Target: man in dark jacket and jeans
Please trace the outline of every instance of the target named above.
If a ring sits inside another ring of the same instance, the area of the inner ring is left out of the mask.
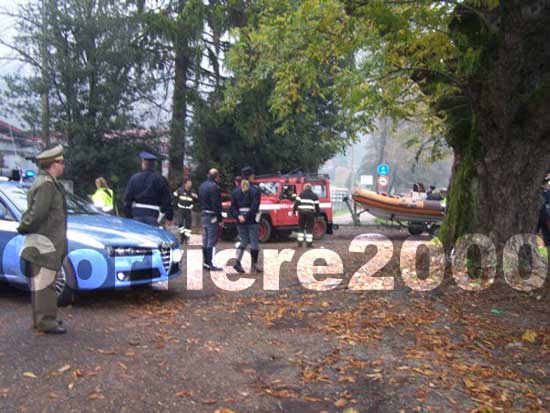
[[[214,248],[218,240],[218,231],[223,219],[222,215],[221,192],[218,184],[220,180],[219,170],[211,169],[208,174],[208,179],[200,185],[198,194],[201,213],[201,222],[203,229],[203,267],[210,271],[221,271],[222,269],[214,265],[212,261]]]
[[[26,271],[30,281],[32,300],[33,326],[40,331],[49,334],[62,334],[67,332],[58,320],[57,295],[55,285],[56,274],[61,268],[68,251],[67,232],[67,207],[64,187],[56,180],[63,174],[64,168],[63,146],[59,145],[52,149],[44,151],[36,157],[39,164],[40,171],[27,194],[28,208],[21,218],[18,232],[27,235],[20,256],[27,262]]]

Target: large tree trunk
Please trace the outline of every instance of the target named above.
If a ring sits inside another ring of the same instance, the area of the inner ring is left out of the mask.
[[[537,214],[541,203],[540,188],[545,170],[550,166],[550,73],[550,44],[546,41],[550,36],[550,2],[537,14],[531,13],[524,3],[502,1],[500,31],[493,40],[476,77],[467,86],[467,93],[473,101],[470,127],[461,127],[462,139],[451,139],[455,160],[449,196],[449,210],[442,229],[442,236],[448,244],[467,233],[479,233],[489,236],[499,250],[513,235],[533,232],[536,226]]]
[[[182,178],[186,143],[187,90],[188,73],[190,65],[190,53],[185,39],[177,39],[176,44],[175,71],[175,79],[173,97],[173,109],[171,127],[170,149],[169,156],[170,167],[169,170],[169,181],[173,187],[177,185]]]

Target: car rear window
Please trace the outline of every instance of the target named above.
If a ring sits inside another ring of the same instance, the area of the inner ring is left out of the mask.
[[[3,185],[1,190],[5,195],[15,206],[22,215],[27,210],[27,194],[28,188],[22,187],[15,185]],[[66,194],[68,214],[100,214],[100,212],[88,201],[73,194],[68,193]]]
[[[277,182],[261,182],[260,184],[259,182],[259,187],[263,195],[275,195],[278,193],[279,187],[279,183]]]
[[[312,191],[320,198],[326,198],[327,195],[326,190],[326,186],[322,184],[312,184]]]

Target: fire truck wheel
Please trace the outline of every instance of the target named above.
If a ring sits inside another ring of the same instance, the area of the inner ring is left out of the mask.
[[[225,241],[233,241],[237,235],[237,231],[236,228],[224,228],[221,234],[221,239]]]
[[[325,236],[327,229],[327,224],[324,218],[322,217],[317,217],[314,224],[313,229],[313,236],[315,240],[321,240]]]
[[[259,241],[263,243],[263,242],[267,242],[270,239],[272,231],[272,226],[268,219],[264,217],[262,217],[260,221],[259,234]]]

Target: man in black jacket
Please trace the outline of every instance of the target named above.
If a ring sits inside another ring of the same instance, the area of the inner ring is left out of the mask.
[[[543,194],[544,202],[539,211],[539,218],[536,232],[541,231],[543,236],[544,242],[546,247],[550,247],[550,171],[548,171],[545,177],[543,189]]]
[[[298,246],[301,247],[305,241],[308,247],[311,247],[313,242],[313,228],[316,216],[320,214],[319,200],[317,195],[312,190],[312,186],[309,182],[304,185],[304,190],[295,200],[293,211],[294,215],[298,210],[299,216],[299,220],[300,232],[298,233],[297,240]]]
[[[236,260],[235,270],[240,273],[245,272],[241,264],[242,257],[247,246],[250,244],[250,250],[252,261],[251,272],[262,272],[262,268],[258,265],[259,249],[259,230],[260,212],[261,192],[259,187],[253,184],[254,176],[254,170],[250,167],[244,167],[241,172],[242,178],[241,185],[233,190],[232,195],[230,213],[237,221],[237,227],[239,235],[239,241],[237,245]]]
[[[171,191],[168,183],[164,177],[154,170],[156,156],[143,150],[139,155],[142,160],[142,171],[135,174],[131,177],[127,185],[123,200],[123,206],[126,216],[147,224],[154,226],[158,226],[163,213],[166,217],[167,225],[173,225],[173,218],[174,218],[171,195]]]
[[[218,240],[218,231],[223,219],[222,215],[221,192],[218,184],[220,180],[219,170],[214,169],[210,169],[207,180],[200,185],[198,194],[201,213],[201,221],[203,229],[203,258],[204,260],[203,267],[210,271],[221,271],[222,269],[214,265],[212,261],[214,248]]]

